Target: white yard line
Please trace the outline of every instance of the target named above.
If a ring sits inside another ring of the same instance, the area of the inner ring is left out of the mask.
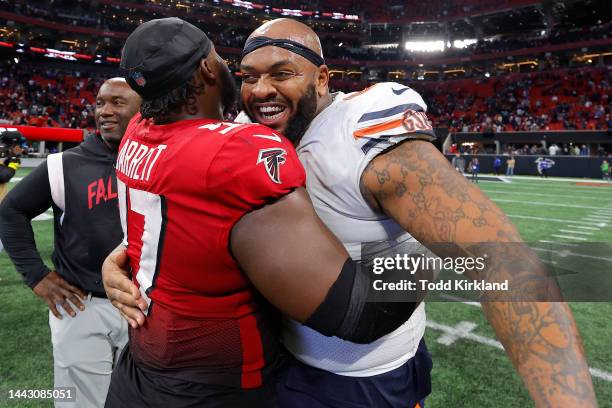
[[[604,217],[600,216],[590,215],[591,216],[587,216],[583,217],[583,219],[590,220],[592,220],[600,222],[605,222],[610,221],[610,217]]]
[[[599,231],[602,228],[592,227],[583,226],[573,225],[568,225],[568,227],[573,228],[583,229]]]
[[[471,332],[475,326],[474,322],[468,328],[467,322],[461,322],[462,326],[458,327],[454,327],[445,325],[428,320],[426,324],[428,328],[444,333],[443,337],[445,342],[449,342],[445,339],[464,339],[474,341],[478,343],[486,345],[502,350],[505,350],[499,341],[483,336],[475,334]],[[592,376],[612,383],[612,373],[602,370],[594,368],[588,368]]]
[[[446,294],[441,294],[440,297],[457,302],[458,302],[469,305],[478,307],[482,307],[481,306],[479,302],[468,301],[465,301],[465,299],[457,296]]]
[[[572,236],[563,235],[555,234],[551,234],[551,236],[559,238],[574,240],[578,240],[585,241],[587,240],[587,238]]]
[[[596,225],[602,227],[608,225],[605,223],[593,221],[582,221],[562,219],[554,218],[542,217],[530,216],[514,214],[505,214],[511,218],[519,218],[536,220],[541,221],[559,222],[564,223],[575,223],[591,225]]]
[[[550,203],[545,202],[529,201],[519,200],[499,199],[495,199],[492,201],[496,202],[517,203],[524,205],[530,205],[550,207],[576,208],[583,209],[589,209],[596,210],[602,207],[595,207],[580,205],[565,204],[557,203],[550,202]]]
[[[539,242],[544,243],[548,243],[558,245],[560,245],[574,247],[580,246],[578,244],[574,244],[565,242],[558,242],[546,240],[539,240]]]
[[[560,232],[568,233],[573,234],[592,235],[593,235],[593,232],[577,231],[573,230],[559,229]]]
[[[586,196],[582,194],[578,196],[574,195],[550,194],[543,193],[529,192],[520,192],[520,194],[535,196],[549,197],[556,198],[560,198],[565,197],[563,198],[577,199],[575,198],[584,199],[589,199],[594,200],[602,198],[600,197],[590,196]],[[517,191],[513,190],[507,191],[501,190],[483,189],[486,193],[503,194],[509,194],[516,195]]]
[[[596,183],[598,184],[604,182],[603,180],[599,178],[595,179],[591,178],[581,178],[559,177],[554,177],[544,178],[537,176],[516,175],[511,177],[509,176],[499,176],[502,177],[506,177],[512,180],[519,181],[524,180],[529,181],[552,182],[575,182]],[[485,173],[481,173],[484,175],[489,175],[493,176],[493,174]]]
[[[602,379],[609,382],[612,382],[612,373],[597,369],[593,368],[589,368],[589,370],[592,376]]]
[[[567,187],[575,188],[586,193],[593,194],[600,196],[608,196],[612,195],[612,188],[608,189],[603,189],[597,186],[578,186],[574,185],[566,186],[552,186],[550,185],[545,187],[547,190],[552,191],[567,192]],[[511,188],[512,190],[519,191],[520,189],[533,190],[540,190],[544,187],[531,184],[513,183],[512,182],[510,186],[502,184],[500,185],[498,181],[482,180],[483,183],[490,183],[495,185],[501,187],[501,186]],[[487,184],[487,188],[489,185]]]
[[[427,321],[427,327],[436,330],[441,331],[446,334],[449,335],[478,342],[479,343],[488,345],[499,349],[504,350],[503,346],[496,340],[492,339],[469,332],[457,329],[453,327],[444,325],[428,320]]]
[[[558,255],[560,257],[569,257],[567,256],[578,257],[600,260],[603,261],[612,262],[612,258],[604,257],[593,255],[584,254],[572,252],[568,250],[564,250],[560,252],[557,249],[553,250],[545,248],[534,247],[530,248],[537,251],[551,252]]]

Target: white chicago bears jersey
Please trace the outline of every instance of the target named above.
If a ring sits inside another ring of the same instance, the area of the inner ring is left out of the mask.
[[[377,255],[388,256],[408,250],[409,243],[414,249],[415,239],[392,220],[380,213],[373,211],[364,199],[360,190],[360,178],[367,164],[385,149],[403,140],[416,138],[432,140],[434,135],[431,125],[425,114],[426,106],[419,94],[407,86],[396,83],[379,83],[359,93],[346,94],[340,93],[336,94],[332,104],[322,111],[312,122],[297,148],[298,154],[307,172],[307,188],[319,216],[343,243],[354,260],[361,259],[361,243],[384,243],[385,252]],[[296,358],[309,365],[342,375],[355,376],[372,376],[392,370],[402,365],[414,355],[425,330],[425,312],[422,303],[408,321],[394,332],[370,344],[365,345],[352,343],[333,337],[326,337],[313,330],[294,321],[286,321],[283,340],[288,349]]]

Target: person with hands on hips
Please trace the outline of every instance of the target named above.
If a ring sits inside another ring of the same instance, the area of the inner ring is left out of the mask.
[[[95,116],[98,134],[88,136],[80,145],[64,152],[51,155],[11,190],[0,206],[0,237],[10,258],[28,286],[48,304],[54,363],[54,387],[76,387],[75,402],[66,403],[71,407],[99,407],[104,405],[112,371],[119,353],[127,341],[127,324],[106,297],[101,278],[101,266],[106,255],[121,242],[123,236],[119,216],[116,179],[114,167],[119,144],[131,118],[139,110],[140,98],[127,84],[123,78],[112,78],[102,84],[96,98]],[[54,210],[54,230],[53,271],[46,266],[37,250],[31,220],[50,207]],[[56,407],[65,405],[56,401]]]

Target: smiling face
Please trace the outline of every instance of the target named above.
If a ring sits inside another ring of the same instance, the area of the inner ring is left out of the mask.
[[[299,139],[317,113],[317,94],[316,87],[319,69],[301,56],[290,51],[278,47],[268,46],[256,50],[244,57],[241,63],[242,84],[241,91],[241,99],[245,110],[252,120],[267,126],[283,134],[295,142]]]
[[[242,107],[253,121],[268,126],[282,134],[297,144],[316,115],[331,102],[328,86],[329,73],[326,65],[317,65],[299,54],[276,46],[268,45],[254,50],[242,58],[240,69],[242,76],[241,97]],[[267,22],[255,30],[246,42],[257,37],[287,40],[300,44],[319,56],[323,57],[319,38],[311,28],[296,20],[282,18]]]
[[[138,111],[140,104],[140,98],[137,93],[131,89],[125,80],[118,78],[113,78],[105,82],[100,88],[96,98],[95,121],[98,129],[103,140],[111,147],[118,147],[124,134],[130,120]]]

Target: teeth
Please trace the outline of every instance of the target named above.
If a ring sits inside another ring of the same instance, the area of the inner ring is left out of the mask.
[[[272,120],[276,119],[282,116],[282,112],[278,112],[280,113],[272,114],[262,114],[262,115],[265,119]]]
[[[260,107],[260,112],[263,113],[278,113],[283,111],[284,109],[283,107],[277,106],[267,106],[265,107]]]

